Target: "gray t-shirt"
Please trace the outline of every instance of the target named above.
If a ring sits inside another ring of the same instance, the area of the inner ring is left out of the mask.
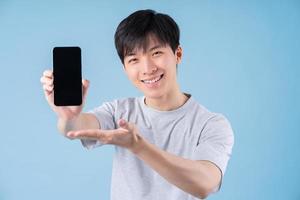
[[[187,159],[196,160],[207,160],[215,164],[221,171],[223,176],[225,172],[228,161],[230,157],[234,141],[233,133],[230,124],[224,116],[211,112],[195,101],[194,97],[190,97],[186,103],[178,109],[170,111],[159,111],[149,107],[144,102],[144,96],[137,98],[128,98],[106,103],[90,112],[94,114],[98,119],[102,129],[106,130],[119,128],[117,123],[119,119],[124,119],[137,125],[140,135],[148,141],[161,149],[173,154]],[[192,200],[197,199],[168,182],[156,172],[127,149],[121,147],[115,146],[115,151],[113,163],[111,186],[111,200],[152,200],[156,199],[173,200]],[[101,145],[99,141],[86,140],[82,140],[82,144],[88,148],[93,148]]]

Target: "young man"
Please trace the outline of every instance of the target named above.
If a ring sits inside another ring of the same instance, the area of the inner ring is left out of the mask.
[[[176,79],[176,69],[182,58],[182,49],[179,44],[179,28],[172,18],[167,15],[150,10],[140,10],[125,18],[119,25],[115,34],[115,45],[127,76],[133,84],[143,93],[145,97],[121,99],[106,103],[88,113],[81,113],[83,106],[74,107],[56,107],[53,103],[53,78],[52,71],[45,71],[41,79],[47,101],[58,116],[58,130],[71,139],[80,139],[85,147],[90,148],[106,144],[115,144],[115,154],[113,162],[111,190],[111,200],[167,199],[174,200],[205,198],[212,192],[218,191],[230,156],[234,141],[233,133],[229,123],[222,115],[210,112],[198,103],[191,95],[181,92]],[[83,80],[83,100],[85,100],[89,84],[88,80]]]

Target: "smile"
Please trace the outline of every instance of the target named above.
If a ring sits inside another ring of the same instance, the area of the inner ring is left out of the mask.
[[[140,80],[144,83],[147,84],[149,84],[157,82],[163,78],[164,74],[161,75],[152,79],[144,80]]]

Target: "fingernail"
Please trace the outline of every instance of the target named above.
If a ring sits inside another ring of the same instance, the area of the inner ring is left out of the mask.
[[[74,133],[72,132],[68,132],[67,135],[69,137],[73,137],[74,135]]]
[[[122,119],[120,119],[119,124],[121,125],[125,125],[125,121]]]

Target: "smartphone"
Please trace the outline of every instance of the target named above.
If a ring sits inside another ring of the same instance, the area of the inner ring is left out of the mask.
[[[82,82],[81,59],[81,51],[80,47],[54,47],[53,50],[53,74],[54,78],[53,82],[54,84],[54,104],[57,106],[77,106],[82,104]]]

